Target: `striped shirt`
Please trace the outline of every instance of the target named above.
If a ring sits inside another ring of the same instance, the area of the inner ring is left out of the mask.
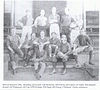
[[[55,23],[59,23],[60,21],[60,17],[57,13],[54,17],[52,14],[49,16],[49,23],[51,24]],[[54,21],[52,20],[56,20],[56,22]],[[50,23],[51,21],[52,23]],[[52,21],[53,21],[54,22],[52,22]]]

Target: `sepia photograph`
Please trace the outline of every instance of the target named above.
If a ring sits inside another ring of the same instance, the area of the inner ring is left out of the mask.
[[[4,43],[3,41],[4,47],[3,46],[4,51],[3,70],[3,80],[6,81],[99,81],[99,12],[97,4],[98,3],[93,0],[80,0],[28,0],[4,0],[4,12],[3,10],[4,19],[3,17],[4,23],[3,29]]]

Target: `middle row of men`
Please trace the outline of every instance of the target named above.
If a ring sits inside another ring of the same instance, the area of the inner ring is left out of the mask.
[[[66,35],[62,35],[61,38],[61,39],[60,41],[57,37],[57,34],[54,32],[52,32],[51,37],[52,37],[49,41],[49,38],[45,37],[45,32],[43,31],[40,32],[40,36],[41,37],[37,38],[35,33],[34,32],[31,36],[31,40],[27,41],[23,44],[22,48],[24,51],[24,60],[26,61],[25,66],[28,65],[28,64],[31,59],[34,63],[36,73],[37,72],[39,68],[39,66],[41,67],[38,73],[39,74],[35,76],[40,77],[41,77],[44,72],[45,68],[46,68],[46,64],[45,62],[49,60],[51,61],[53,66],[53,70],[51,74],[55,73],[56,71],[56,65],[58,60],[61,60],[63,64],[64,68],[63,73],[61,74],[65,74],[66,72],[66,62],[68,59],[68,57],[71,53],[71,48],[68,42],[67,41]]]

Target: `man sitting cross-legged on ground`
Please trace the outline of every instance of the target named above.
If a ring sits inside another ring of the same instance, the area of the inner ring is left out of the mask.
[[[17,34],[16,36],[16,29],[12,29],[11,31],[11,35],[8,35],[7,40],[7,46],[9,53],[8,51],[10,58],[10,62],[8,62],[12,64],[11,65],[12,69],[15,69],[16,65],[15,54],[16,54],[21,58],[23,58],[23,53],[18,47],[20,43],[20,38]]]
[[[86,36],[86,32],[82,29],[81,31],[80,29],[80,34],[76,39],[74,43],[74,47],[73,54],[77,55],[82,52],[87,51],[85,52],[89,52],[89,64],[93,65],[92,60],[91,62],[92,58],[93,49],[90,38],[89,38],[87,34]]]
[[[31,36],[31,38],[28,42],[27,39],[25,43],[22,47],[22,48],[24,51],[24,59],[26,63],[25,62],[25,66],[27,66],[29,62],[29,60],[36,57],[36,52],[38,47],[37,42],[38,39],[37,38],[35,33],[34,32]]]
[[[47,57],[47,52],[45,46],[49,43],[47,37],[46,39],[44,31],[41,31],[40,34],[40,39],[39,37],[37,44],[38,42],[38,46],[39,46],[37,51],[36,52],[36,59],[34,59],[34,63],[36,78],[39,79],[40,79],[44,72],[46,67],[46,65],[45,61]]]
[[[70,53],[71,53],[71,50],[70,45],[67,41],[66,35],[62,35],[61,40],[60,46],[58,51],[56,55],[56,58],[54,59],[56,59],[54,63],[55,64],[54,67],[54,72],[55,70],[54,74],[56,72],[55,68],[56,70],[56,65],[59,60],[63,63],[64,69],[62,74],[65,74],[66,72],[66,62]]]

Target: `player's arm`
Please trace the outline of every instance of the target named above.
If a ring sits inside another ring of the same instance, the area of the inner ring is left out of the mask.
[[[19,25],[23,28],[24,24],[23,26],[24,18],[23,16],[17,23]]]
[[[48,41],[44,43],[44,45],[49,44],[51,43]]]
[[[20,38],[17,34],[18,41],[18,45],[20,45],[21,41],[20,42]]]
[[[37,39],[33,41],[33,44],[38,45],[39,45],[38,39]]]
[[[78,37],[77,37],[73,44],[73,51],[79,46],[79,42]]]
[[[68,52],[65,54],[68,55],[71,53],[71,47],[69,43],[68,44]]]
[[[38,16],[35,20],[33,25],[37,28],[38,20]]]
[[[92,46],[92,43],[90,37],[88,35],[86,36],[87,44],[90,46]]]

